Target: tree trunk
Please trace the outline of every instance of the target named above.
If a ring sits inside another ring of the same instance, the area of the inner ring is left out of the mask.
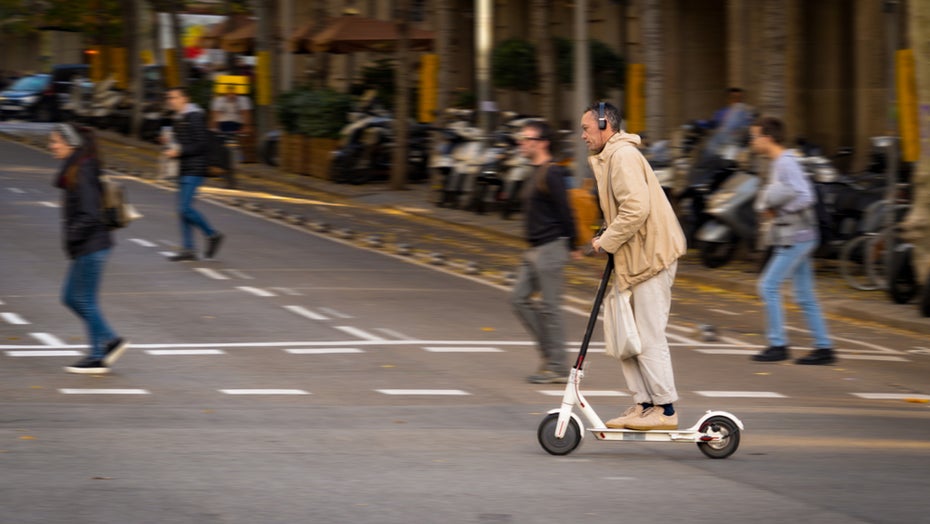
[[[407,178],[408,136],[409,101],[410,93],[409,41],[410,25],[409,0],[402,0],[397,8],[400,12],[397,24],[398,34],[397,51],[397,66],[395,72],[396,89],[395,94],[394,135],[394,148],[391,166],[390,189],[395,190],[400,190],[405,188]]]
[[[930,142],[924,126],[921,134],[920,153],[911,179],[912,189],[912,206],[902,226],[905,239],[913,243],[915,247],[913,262],[919,281],[925,285],[930,285],[930,222]],[[909,2],[910,17],[909,15],[910,48],[913,49],[917,92],[918,122],[930,122],[930,28],[930,3],[920,0]]]
[[[549,29],[551,4],[551,0],[533,0],[531,11],[531,35],[537,51],[539,70],[541,102],[540,104],[542,117],[555,128],[559,128],[558,115],[555,100],[555,96],[558,80],[555,73],[555,61],[553,40]]]
[[[665,131],[665,119],[664,68],[662,58],[664,54],[664,36],[662,26],[662,0],[641,0],[641,13],[643,37],[643,58],[646,71],[645,76],[645,90],[647,94],[646,105],[646,132],[648,136],[655,137],[661,136]]]
[[[787,16],[788,6],[786,0],[763,0],[762,12],[761,17],[763,21],[763,38],[762,61],[764,73],[759,98],[759,108],[763,114],[785,119],[786,115],[787,53]]]
[[[436,46],[435,51],[438,57],[439,64],[437,76],[438,89],[437,98],[437,111],[441,112],[448,108],[449,104],[452,79],[451,71],[452,57],[451,41],[453,29],[452,24],[452,0],[437,0],[437,10],[438,14]]]
[[[142,107],[144,103],[143,82],[143,77],[141,69],[140,51],[142,47],[143,31],[127,31],[125,35],[127,52],[127,69],[129,77],[130,92],[135,96],[130,117],[129,128],[129,136],[139,138],[142,122]],[[129,28],[140,28],[140,0],[123,0],[125,26]]]

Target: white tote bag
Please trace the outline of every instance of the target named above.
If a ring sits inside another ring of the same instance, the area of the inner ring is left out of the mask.
[[[639,355],[642,351],[642,345],[635,322],[632,307],[630,303],[631,291],[627,289],[620,292],[615,284],[612,292],[607,298],[604,310],[604,322],[606,355],[622,360],[628,359]]]

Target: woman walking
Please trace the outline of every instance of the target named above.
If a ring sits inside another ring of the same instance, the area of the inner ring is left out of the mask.
[[[53,184],[63,190],[62,209],[63,241],[65,252],[71,260],[62,292],[62,302],[85,323],[90,350],[87,356],[71,366],[65,368],[69,373],[109,373],[109,367],[127,350],[128,342],[114,333],[106,321],[98,305],[98,295],[104,267],[113,243],[110,233],[102,218],[102,190],[99,177],[102,168],[92,133],[88,130],[75,128],[68,124],[59,124],[50,133],[49,146],[54,158],[64,161]]]

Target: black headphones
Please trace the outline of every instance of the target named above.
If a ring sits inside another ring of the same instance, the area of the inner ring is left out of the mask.
[[[600,102],[598,105],[598,113],[597,117],[598,121],[598,130],[605,130],[607,126],[607,122],[605,112],[605,102]]]

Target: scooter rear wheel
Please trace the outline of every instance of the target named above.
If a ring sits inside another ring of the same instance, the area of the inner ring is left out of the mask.
[[[720,416],[714,416],[705,421],[699,428],[700,433],[706,433],[713,432],[719,434],[720,440],[708,442],[700,442],[696,445],[704,455],[710,458],[719,459],[727,458],[737,450],[740,440],[740,430],[736,423],[728,417]]]
[[[537,435],[540,444],[544,450],[553,455],[567,455],[577,448],[580,444],[583,436],[580,428],[577,422],[574,418],[570,418],[563,438],[559,439],[555,437],[555,433],[558,422],[559,413],[553,413],[547,415],[541,422],[539,426]]]

